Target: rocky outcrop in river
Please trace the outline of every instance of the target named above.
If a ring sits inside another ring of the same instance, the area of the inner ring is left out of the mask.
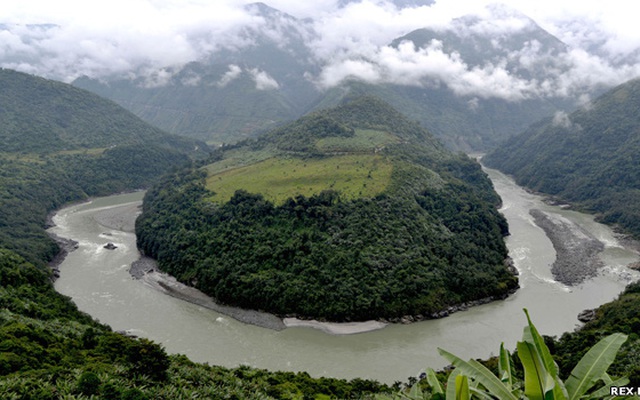
[[[603,264],[597,255],[604,250],[604,244],[583,228],[567,219],[558,215],[546,213],[538,209],[531,209],[530,213],[539,227],[543,229],[550,239],[557,254],[551,270],[556,280],[568,286],[575,286],[590,278],[596,276]]]

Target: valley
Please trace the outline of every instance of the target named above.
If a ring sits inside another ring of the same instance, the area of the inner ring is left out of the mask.
[[[128,400],[207,398],[244,399],[487,399],[545,399],[606,398],[610,388],[640,387],[640,113],[640,38],[633,15],[622,1],[545,3],[479,1],[464,3],[427,0],[354,0],[254,3],[239,0],[121,3],[95,2],[85,7],[70,1],[27,0],[4,3],[0,12],[0,398],[27,400],[91,399]]]

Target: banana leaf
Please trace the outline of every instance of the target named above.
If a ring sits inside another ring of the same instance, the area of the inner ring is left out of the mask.
[[[613,362],[619,349],[626,340],[627,336],[620,333],[616,333],[602,339],[587,352],[573,369],[565,384],[570,400],[576,400],[580,398],[600,379],[606,374],[606,371]]]
[[[464,375],[458,375],[455,380],[456,394],[456,400],[470,400],[470,394],[468,377]]]
[[[500,355],[498,361],[498,365],[500,377],[501,381],[512,391],[513,383],[512,368],[511,357],[508,351],[504,347],[504,343],[501,343],[500,348]]]
[[[432,389],[432,393],[437,393],[444,394],[443,389],[436,375],[435,371],[431,368],[427,368],[426,373],[426,378],[427,382]]]
[[[517,400],[508,387],[488,369],[477,361],[473,360],[465,361],[454,355],[440,348],[438,350],[441,355],[455,366],[460,373],[473,379],[479,384],[483,386],[492,394],[503,400]]]
[[[535,346],[529,342],[517,342],[518,355],[523,365],[525,374],[524,391],[528,399],[533,400],[545,400],[549,393],[553,393],[555,385],[554,379],[545,368]]]

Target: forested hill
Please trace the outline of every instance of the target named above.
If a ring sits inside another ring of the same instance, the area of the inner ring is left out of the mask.
[[[109,194],[146,187],[159,175],[169,169],[189,162],[191,157],[208,157],[208,150],[205,144],[165,133],[147,124],[112,102],[66,84],[0,68],[0,247],[14,250],[31,262],[40,265],[54,257],[59,247],[46,235],[44,228],[47,213],[68,202],[84,199],[89,196]]]
[[[428,132],[376,98],[364,97],[325,111],[315,113],[266,134],[263,138],[221,148],[208,165],[167,175],[163,182],[148,190],[136,228],[140,250],[158,260],[161,269],[215,297],[220,302],[279,314],[335,320],[392,319],[407,315],[429,318],[455,304],[483,298],[505,296],[517,287],[517,280],[504,264],[507,253],[502,237],[508,232],[505,220],[496,210],[499,199],[479,165],[464,155],[448,153]]]
[[[0,69],[0,140],[2,153],[43,153],[84,149],[103,149],[120,145],[143,144],[159,145],[184,151],[193,151],[196,142],[168,134],[150,125],[111,101],[84,90],[63,83],[34,76],[8,69]]]
[[[636,236],[640,236],[640,116],[638,112],[640,105],[640,80],[632,80],[606,93],[590,104],[568,115],[561,114],[532,126],[525,132],[511,139],[483,159],[486,164],[514,176],[518,183],[531,189],[549,194],[599,214],[602,221],[618,225]]]

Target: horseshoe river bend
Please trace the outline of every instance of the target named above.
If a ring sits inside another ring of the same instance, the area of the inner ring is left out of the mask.
[[[70,296],[80,309],[114,329],[149,338],[163,345],[168,352],[185,354],[194,361],[231,367],[247,365],[274,370],[307,371],[310,375],[344,378],[368,378],[390,383],[418,375],[427,366],[442,368],[448,363],[436,353],[439,346],[464,358],[485,358],[496,354],[502,341],[511,350],[521,336],[526,320],[522,309],[527,307],[540,333],[557,336],[580,325],[577,316],[582,310],[594,308],[617,297],[627,284],[640,278],[640,274],[626,266],[640,259],[637,251],[605,226],[595,222],[592,216],[546,204],[542,197],[526,192],[509,178],[494,170],[486,170],[503,201],[501,211],[508,220],[511,235],[505,238],[510,254],[519,273],[521,288],[507,299],[469,308],[441,319],[406,324],[390,324],[381,329],[346,335],[334,334],[304,326],[293,326],[278,330],[247,324],[207,307],[170,296],[150,279],[133,279],[129,272],[130,265],[139,258],[133,226],[143,196],[142,192],[100,198],[59,210],[53,218],[55,225],[49,232],[78,242],[76,250],[69,253],[59,266],[60,277],[54,284],[60,293]],[[575,261],[581,245],[589,247],[590,253],[579,255],[590,259],[591,269],[583,272]],[[564,279],[550,272],[557,254],[566,261]],[[109,241],[118,247],[113,250],[103,248]],[[374,321],[364,328],[380,328]]]

